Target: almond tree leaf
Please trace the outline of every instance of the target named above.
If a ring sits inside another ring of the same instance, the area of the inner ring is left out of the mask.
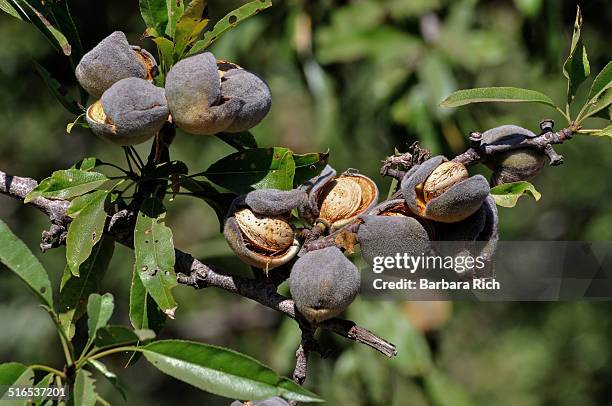
[[[67,56],[71,56],[71,46],[64,34],[50,23],[40,10],[38,10],[32,6],[25,0],[15,0],[29,20],[47,39],[57,50]]]
[[[207,0],[191,0],[180,20],[177,22],[175,38],[175,54],[178,58],[182,57],[185,49],[195,41],[206,27],[209,21],[204,15],[207,4]]]
[[[86,120],[86,113],[83,113],[76,117],[74,121],[67,124],[66,129],[67,134],[71,134],[71,133],[75,126],[77,126],[81,128],[90,128],[90,127]]]
[[[6,0],[0,0],[0,10],[1,10],[18,19],[23,20],[23,19],[18,9],[13,6],[10,1]]]
[[[80,319],[86,312],[86,308],[89,295],[99,291],[101,281],[108,267],[114,252],[114,240],[109,237],[103,237],[101,241],[93,247],[92,253],[89,257],[79,268],[79,277],[75,277],[70,271],[68,265],[66,265],[60,287],[59,303],[58,307],[59,321],[67,336],[70,340],[74,335],[74,323]]]
[[[130,293],[130,304],[129,315],[132,326],[136,329],[150,329],[159,334],[165,323],[166,316],[159,308],[155,302],[147,292],[139,276],[137,271],[133,271]]]
[[[105,209],[105,203],[109,195],[109,191],[98,190],[91,193],[75,198],[68,207],[67,214],[74,219],[69,226],[66,241],[66,254],[67,264],[72,274],[78,277],[80,265],[85,262],[90,255],[94,246],[99,242],[102,237],[107,216]]]
[[[159,340],[144,346],[140,350],[148,361],[161,371],[177,379],[214,394],[236,399],[246,399],[257,400],[277,396],[281,396],[287,399],[303,402],[320,402],[324,400],[287,379],[280,376],[267,366],[250,357],[225,348],[194,342],[178,340]]]
[[[10,229],[1,219],[0,221],[0,260],[6,267],[12,271],[29,286],[32,291],[38,296],[42,303],[52,307],[53,303],[51,284],[47,274],[42,265],[29,249]]]
[[[109,180],[106,176],[100,173],[87,171],[83,171],[76,169],[68,169],[53,172],[52,176],[41,181],[36,188],[31,191],[24,199],[24,203],[27,203],[38,197],[42,197],[50,199],[62,199],[67,200],[85,194],[94,190]]]
[[[125,402],[127,399],[125,392],[125,388],[123,384],[119,379],[116,374],[109,370],[105,364],[98,360],[88,360],[88,364],[92,366],[96,370],[104,376],[115,388],[121,395]]]
[[[147,33],[156,37],[164,34],[168,21],[168,14],[166,0],[139,0],[139,4],[141,15],[147,27]]]
[[[67,89],[56,80],[51,75],[44,67],[35,61],[34,60],[34,65],[37,71],[51,92],[67,111],[78,116],[84,115],[83,110],[79,106],[77,102],[69,96]]]
[[[161,202],[153,198],[148,198],[143,203],[139,212],[134,231],[135,269],[147,291],[166,315],[173,318],[177,305],[171,291],[177,284],[175,270],[174,272],[175,257],[172,232],[164,223],[166,212]]]
[[[600,130],[586,133],[581,133],[583,134],[592,136],[603,137],[611,137],[612,139],[612,125],[604,128]]]
[[[152,39],[157,46],[160,54],[161,54],[161,61],[162,67],[164,72],[168,70],[174,63],[174,43],[168,39],[164,37],[157,37]]]
[[[238,194],[245,193],[253,189],[272,188],[283,190],[292,190],[295,170],[295,164],[292,153],[289,149],[281,147],[271,148],[253,148],[231,154],[212,164],[203,175],[216,184]]]
[[[40,393],[44,393],[44,388],[51,386],[52,381],[55,376],[53,373],[49,373],[42,378],[35,386],[35,388],[39,388]],[[34,397],[32,404],[34,406],[39,406],[45,404],[51,404],[51,400],[47,400],[49,397],[44,397]]]
[[[89,297],[87,305],[88,323],[88,331],[89,337],[85,348],[89,348],[94,341],[97,331],[101,328],[106,326],[112,315],[114,308],[114,301],[113,296],[109,293],[102,295],[93,292]]]
[[[598,96],[605,90],[612,87],[612,61],[610,61],[599,73],[595,78],[592,84],[591,88],[589,92],[588,99],[592,100],[594,98]]]
[[[607,89],[606,89],[597,97],[591,100],[585,114],[580,120],[582,121],[589,117],[598,116],[601,111],[609,107],[612,103],[612,87]],[[605,118],[605,112],[602,118]]]
[[[103,164],[103,162],[95,157],[85,157],[76,163],[70,168],[73,169],[78,169],[82,171],[89,171],[93,169],[97,166]]]
[[[239,151],[249,148],[258,148],[257,142],[253,135],[247,131],[248,132],[234,133],[219,133],[214,135],[221,140]]]
[[[316,176],[324,169],[328,162],[329,158],[329,150],[326,152],[304,154],[293,154],[293,158],[295,163],[295,174],[293,182],[295,187]]]
[[[183,15],[184,11],[184,0],[166,0],[166,4],[168,16],[168,23],[166,26],[165,34],[174,39],[176,31],[177,22],[180,20]]]
[[[226,32],[232,29],[244,20],[272,6],[272,0],[256,0],[245,4],[237,9],[230,12],[217,22],[211,31],[206,32],[202,40],[196,42],[187,54],[189,56],[203,51],[206,49]]]
[[[578,5],[574,25],[571,45],[569,54],[563,66],[563,75],[568,79],[567,98],[567,102],[570,103],[573,99],[578,88],[586,79],[590,74],[590,67],[585,46],[583,45],[581,37],[582,15]]]
[[[34,373],[32,369],[23,365],[16,363],[0,364],[0,404],[8,406],[26,405],[26,400],[15,400],[14,397],[9,397],[8,388],[10,386],[32,386],[34,379]]]
[[[148,341],[155,338],[155,332],[149,329],[145,329],[133,330],[125,326],[108,325],[97,330],[94,342],[95,346],[99,349],[103,349],[108,348],[132,344],[144,341]]]
[[[90,372],[82,368],[77,371],[73,388],[72,399],[74,405],[85,406],[95,406],[97,396],[95,384],[95,380],[91,376]]]
[[[532,102],[539,103],[555,107],[554,102],[547,96],[542,93],[533,90],[513,87],[489,87],[487,88],[477,88],[460,90],[453,93],[440,103],[440,107],[457,107],[473,103],[490,102]]]
[[[526,181],[518,181],[520,182],[506,183],[493,187],[490,192],[497,205],[509,208],[514,207],[517,203],[519,198],[524,195],[530,195],[537,201],[539,201],[541,197],[541,193],[537,191],[535,187],[530,183]]]

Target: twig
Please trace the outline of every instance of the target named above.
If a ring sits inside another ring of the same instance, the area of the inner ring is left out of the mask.
[[[296,319],[296,313],[293,301],[277,293],[274,285],[261,281],[235,276],[226,275],[199,261],[189,254],[177,249],[175,268],[178,282],[198,289],[208,287],[216,287],[248,298],[292,318]],[[335,318],[323,322],[315,326],[328,330],[352,340],[366,345],[390,357],[396,355],[396,349],[394,345],[379,337],[351,321]],[[132,209],[124,209],[113,216],[105,233],[114,238],[117,242],[129,247],[133,247],[133,221],[135,214]],[[21,200],[38,184],[34,179],[8,175],[0,171],[0,193]],[[43,198],[37,198],[28,204],[44,212],[54,223],[66,229],[72,218],[65,215],[69,202],[62,200],[51,200]]]

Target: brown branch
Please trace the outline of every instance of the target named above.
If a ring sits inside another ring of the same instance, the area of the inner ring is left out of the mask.
[[[176,259],[175,267],[178,282],[198,289],[208,287],[216,287],[256,301],[265,306],[294,319],[297,317],[293,301],[277,293],[274,285],[266,282],[242,277],[226,275],[194,258],[188,253],[175,249]],[[315,326],[328,330],[352,340],[366,345],[388,356],[394,356],[397,352],[395,346],[364,328],[358,326],[351,321],[334,318],[323,322]],[[28,204],[38,209],[47,215],[55,225],[61,227],[65,230],[72,219],[65,214],[70,202],[63,200],[51,200],[43,198],[37,198]],[[22,201],[28,193],[37,186],[37,182],[33,179],[8,175],[0,170],[0,193]],[[105,233],[114,238],[117,242],[129,247],[133,247],[132,230],[125,230],[126,224],[129,228],[132,223],[129,219],[133,218],[134,214],[127,209],[116,214],[109,223]]]

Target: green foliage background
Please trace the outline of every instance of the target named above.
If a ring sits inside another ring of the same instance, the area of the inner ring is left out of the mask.
[[[438,103],[455,89],[488,86],[512,86],[538,89],[563,103],[566,85],[560,71],[570,42],[576,2],[548,0],[478,1],[413,0],[276,1],[274,6],[225,35],[211,49],[218,58],[233,61],[265,77],[273,92],[273,108],[267,119],[252,131],[262,146],[283,145],[299,153],[331,149],[330,163],[339,170],[354,166],[375,179],[384,192],[390,183],[377,175],[381,158],[418,140],[435,153],[453,155],[465,149],[468,132],[510,123],[536,130],[539,120],[550,115],[550,110],[534,105],[490,104],[453,109],[437,108]],[[612,377],[610,303],[459,303],[422,308],[418,314],[429,321],[448,318],[447,323],[423,335],[407,306],[357,301],[347,315],[397,344],[401,355],[393,361],[340,338],[323,335],[320,340],[333,351],[329,359],[313,358],[307,386],[334,404],[440,404],[519,404],[600,405],[612,399],[608,382]],[[0,168],[6,172],[41,179],[92,154],[110,163],[122,160],[122,151],[80,128],[64,133],[69,116],[55,100],[35,70],[32,60],[39,62],[64,84],[73,79],[63,60],[33,28],[0,13]],[[612,158],[612,142],[580,135],[557,150],[566,157],[564,166],[546,169],[534,182],[543,196],[539,203],[524,198],[515,209],[500,209],[501,237],[506,240],[612,240]],[[161,338],[182,338],[224,345],[259,358],[289,376],[299,338],[297,325],[258,305],[216,290],[196,291],[185,287],[174,289],[180,305],[176,320],[168,322]],[[61,353],[51,322],[19,280],[6,271],[0,274],[0,362],[15,361],[61,365]],[[219,232],[215,213],[200,201],[178,197],[168,208],[167,223],[174,229],[175,246],[235,273],[250,272],[234,257]],[[155,50],[152,43],[139,40],[143,29],[137,2],[115,0],[102,2],[69,2],[86,50],[117,28],[126,32],[131,42]],[[129,404],[172,404],[175,399],[198,404],[228,404],[229,400],[209,395],[163,375],[144,362],[122,371],[121,359],[113,365],[126,382]],[[593,73],[599,71],[609,59],[609,31],[612,9],[605,0],[582,3],[584,36]],[[172,148],[173,158],[188,162],[192,171],[203,170],[232,149],[214,137],[179,135]],[[128,324],[127,305],[133,255],[119,246],[102,290],[115,294],[115,323]],[[0,216],[31,247],[36,247],[49,220],[34,210],[3,197]],[[61,276],[65,254],[61,248],[40,256],[56,286]],[[210,17],[219,18],[242,2],[210,0]],[[97,380],[100,393],[115,404],[124,402],[103,380]],[[149,145],[137,147],[146,156]],[[584,98],[588,85],[577,95]]]

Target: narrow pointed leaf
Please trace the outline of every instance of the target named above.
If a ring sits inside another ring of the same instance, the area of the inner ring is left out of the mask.
[[[136,329],[150,329],[157,333],[161,331],[165,323],[166,316],[159,308],[155,302],[147,292],[139,276],[137,270],[133,272],[130,294],[130,304],[129,315],[132,326]]]
[[[524,195],[531,195],[536,201],[540,201],[541,195],[530,182],[521,181],[517,182],[503,184],[493,187],[490,192],[497,205],[509,208],[514,207],[517,203],[519,198]]]
[[[109,370],[105,364],[98,360],[88,360],[88,364],[92,366],[96,370],[104,376],[115,388],[121,395],[124,401],[128,401],[125,392],[125,388],[122,382],[121,382],[116,374]]]
[[[192,0],[185,9],[184,14],[178,22],[176,28],[175,41],[175,55],[181,57],[187,47],[195,41],[206,27],[209,20],[203,16],[207,4],[207,0]]]
[[[0,261],[26,283],[30,288],[39,298],[41,302],[51,307],[53,304],[51,285],[47,273],[37,258],[32,253],[26,245],[16,236],[4,222],[0,220]]]
[[[600,72],[595,78],[590,89],[588,98],[592,99],[596,97],[605,90],[612,87],[612,61],[610,61]]]
[[[74,219],[69,226],[66,242],[66,253],[67,263],[73,275],[78,276],[80,265],[87,260],[91,253],[94,246],[99,242],[102,237],[107,216],[105,209],[105,202],[110,192],[98,190],[91,193],[75,198],[71,203],[66,213]]]
[[[35,386],[37,388],[42,388],[38,390],[44,393],[44,388],[51,386],[52,381],[55,376],[53,373],[49,373],[42,378]],[[51,400],[47,400],[49,397],[33,397],[33,406],[39,406],[45,404],[51,404]]]
[[[477,88],[460,90],[453,93],[440,103],[440,107],[457,107],[473,103],[492,102],[531,102],[544,104],[554,107],[554,102],[547,96],[537,91],[527,89],[511,87],[489,87],[487,88]]]
[[[139,4],[141,15],[147,27],[147,33],[152,36],[159,36],[164,34],[168,20],[168,16],[166,0],[139,0]]]
[[[582,121],[588,117],[597,116],[603,110],[609,107],[612,103],[612,87],[603,91],[600,95],[589,102],[589,106],[586,111],[584,115],[580,120]],[[606,118],[604,113],[603,118]]]
[[[50,199],[71,199],[94,190],[109,180],[105,175],[95,172],[87,172],[76,169],[68,169],[54,172],[51,177],[47,178],[40,182],[38,186],[25,197],[24,203],[27,203],[38,197],[42,197]]]
[[[52,25],[42,13],[42,12],[33,7],[25,0],[14,0],[21,8],[29,20],[47,39],[57,50],[67,56],[71,56],[71,45],[69,44],[67,39],[62,32]]]
[[[98,328],[94,342],[95,346],[99,349],[128,345],[150,340],[155,339],[155,332],[148,329],[133,330],[127,327],[121,326],[108,326]]]
[[[228,349],[195,342],[176,340],[161,340],[148,344],[141,349],[146,359],[161,371],[173,377],[206,391],[219,395],[236,399],[250,399],[254,400],[263,399],[275,396],[282,396],[288,399],[306,402],[314,402],[323,401],[319,397],[296,384],[291,384],[286,378],[282,378],[271,369],[253,358]]]
[[[166,214],[165,209],[160,201],[150,197],[142,203],[134,231],[135,269],[147,291],[159,306],[172,319],[177,305],[171,291],[177,284],[174,268],[175,258],[174,248],[171,230],[163,223]]]
[[[166,4],[168,16],[168,21],[165,32],[170,38],[174,39],[177,23],[181,18],[184,12],[184,0],[166,0]]]
[[[216,23],[212,30],[205,33],[203,39],[199,41],[197,41],[188,53],[189,56],[205,50],[214,42],[222,36],[226,32],[230,30],[246,19],[272,6],[272,0],[256,0],[245,4],[237,9],[229,13]]]
[[[6,0],[0,0],[0,10],[1,10],[18,19],[23,20],[23,19],[19,11],[12,5],[10,1]]]
[[[206,177],[216,184],[239,194],[255,189],[264,188],[272,188],[284,190],[292,189],[295,170],[295,163],[290,149],[279,147],[273,148],[254,148],[228,155],[210,166],[205,173]]]
[[[604,128],[603,129],[586,133],[582,133],[590,136],[603,137],[611,137],[612,139],[612,126],[608,126]]]
[[[563,66],[563,75],[568,79],[567,98],[568,104],[573,100],[578,88],[586,79],[590,74],[590,67],[586,50],[582,42],[581,35],[582,17],[579,5],[578,5],[574,25],[571,45],[569,54]]]
[[[34,65],[37,71],[51,92],[67,111],[78,116],[83,115],[83,111],[79,106],[77,102],[69,96],[68,90],[55,79],[51,75],[44,67],[35,61],[34,60]]]

